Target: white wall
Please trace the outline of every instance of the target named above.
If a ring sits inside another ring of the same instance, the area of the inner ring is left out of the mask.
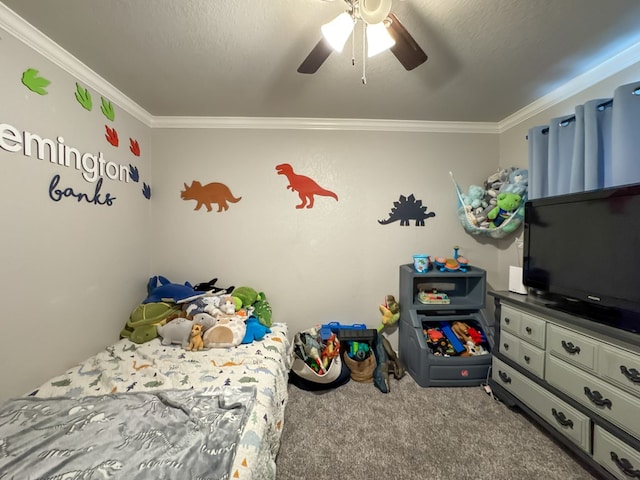
[[[456,215],[456,194],[448,172],[453,169],[459,182],[465,185],[496,170],[499,140],[495,134],[463,134],[293,130],[155,129],[153,135],[156,197],[153,206],[153,271],[177,282],[200,282],[217,276],[221,285],[247,285],[264,291],[273,307],[275,319],[288,322],[292,332],[328,321],[364,323],[375,328],[380,322],[378,307],[386,294],[398,295],[398,265],[411,262],[413,254],[452,255],[454,245],[477,266],[488,269],[490,278],[495,274],[496,249],[464,233]],[[223,212],[194,211],[197,202],[180,200],[180,191],[194,180],[225,183],[242,200]],[[317,196],[314,208],[297,210],[298,196],[286,188],[288,180],[274,171],[277,164],[290,163],[297,173],[311,177],[323,187],[338,193],[339,200]],[[426,220],[424,227],[379,224],[378,219],[386,219],[394,201],[412,193],[437,216]]]
[[[150,202],[143,197],[140,184],[104,179],[100,192],[104,201],[106,192],[117,198],[111,206],[100,206],[65,198],[57,202],[49,197],[49,186],[55,174],[60,175],[59,188],[85,193],[92,198],[97,185],[84,180],[78,170],[24,155],[22,150],[15,152],[0,147],[0,215],[2,226],[0,255],[2,347],[0,351],[0,401],[8,397],[27,393],[38,385],[116,340],[131,311],[144,293],[150,262],[148,243]],[[90,88],[94,105],[92,111],[85,110],[75,101],[76,79],[4,31],[0,29],[0,123],[53,140],[62,135],[65,145],[75,147],[82,153],[103,152],[104,160],[120,164],[136,164],[147,182],[151,181],[149,162],[151,155],[150,130],[115,105],[116,121],[110,122],[100,111],[100,93]],[[34,94],[21,83],[22,73],[29,68],[35,68],[51,82],[45,95]],[[120,147],[116,148],[105,142],[105,124],[116,128],[120,137]],[[139,159],[129,152],[129,138],[137,139],[143,151]],[[6,139],[7,129],[1,128],[0,136],[5,136],[4,146],[17,145]]]

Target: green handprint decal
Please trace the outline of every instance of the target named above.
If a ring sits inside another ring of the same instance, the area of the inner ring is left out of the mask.
[[[103,97],[101,97],[102,103],[101,109],[104,116],[111,121],[114,121],[115,117],[115,112],[113,106],[110,101],[106,99]]]
[[[91,111],[92,109],[92,98],[90,92],[86,89],[82,88],[77,82],[76,84],[77,88],[75,94],[76,99],[86,110]]]
[[[45,89],[51,82],[45,78],[38,76],[38,70],[30,68],[23,72],[22,77],[22,83],[30,90],[40,95],[45,95],[48,93]]]

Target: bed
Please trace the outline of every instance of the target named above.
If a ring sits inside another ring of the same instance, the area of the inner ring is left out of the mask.
[[[163,345],[158,338],[139,344],[125,338],[59,376],[45,383],[24,398],[13,399],[0,406],[0,479],[134,478],[275,479],[275,457],[278,451],[287,399],[287,385],[292,356],[286,323],[275,323],[263,339],[229,348],[215,348],[198,351],[188,351],[178,345]]]

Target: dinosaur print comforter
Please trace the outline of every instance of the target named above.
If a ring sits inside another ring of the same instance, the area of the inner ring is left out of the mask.
[[[17,399],[9,402],[24,402],[11,415],[0,419],[0,472],[4,473],[3,464],[11,453],[4,425],[23,425],[26,429],[34,411],[32,401],[51,399],[41,405],[60,403],[64,412],[83,412],[85,403],[108,399],[114,402],[123,399],[132,402],[135,395],[140,394],[143,401],[151,404],[159,402],[156,408],[173,405],[175,414],[183,413],[189,422],[198,422],[198,414],[207,404],[220,406],[218,397],[212,398],[210,404],[205,401],[207,395],[237,396],[238,402],[230,401],[233,408],[211,424],[196,424],[195,430],[211,430],[213,425],[229,424],[231,432],[236,428],[240,435],[234,439],[232,434],[227,436],[228,444],[220,444],[208,450],[231,451],[231,455],[220,457],[220,461],[226,458],[231,466],[224,467],[222,477],[213,468],[210,472],[193,478],[275,479],[275,459],[279,446],[287,397],[287,381],[292,359],[292,349],[287,337],[286,323],[274,323],[269,334],[261,340],[231,348],[219,348],[195,352],[187,351],[176,345],[163,346],[158,338],[140,345],[123,339],[65,373],[45,383],[32,393],[28,399]],[[125,466],[118,463],[101,466],[97,464],[85,468],[106,468],[98,474],[121,478],[117,470]],[[129,423],[115,422],[134,442],[145,443],[143,432],[133,433],[129,431]],[[82,422],[100,427],[101,423],[92,419],[105,419],[109,414],[97,415],[84,413]],[[88,443],[80,438],[77,445],[57,449],[78,455]],[[128,478],[145,478],[142,465],[151,465],[159,460],[138,460],[139,474]],[[170,475],[154,478],[192,478],[189,472],[167,469],[175,472],[175,477]],[[147,438],[146,442],[159,442],[166,432],[161,429],[151,429],[158,439]],[[90,473],[70,478],[95,478]],[[171,421],[167,417],[166,430],[172,430]],[[240,423],[234,425],[225,415]],[[68,478],[58,475],[48,475],[54,478]],[[194,407],[194,398],[201,402]],[[167,465],[175,465],[166,458]],[[4,404],[1,411],[8,413]],[[121,461],[108,458],[103,461]],[[38,471],[37,477],[44,478]]]

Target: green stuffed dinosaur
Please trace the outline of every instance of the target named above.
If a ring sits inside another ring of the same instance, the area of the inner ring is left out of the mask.
[[[497,228],[516,211],[520,205],[522,199],[520,195],[513,193],[500,193],[497,197],[497,205],[488,213],[487,218],[491,220],[490,225],[491,228]]]

